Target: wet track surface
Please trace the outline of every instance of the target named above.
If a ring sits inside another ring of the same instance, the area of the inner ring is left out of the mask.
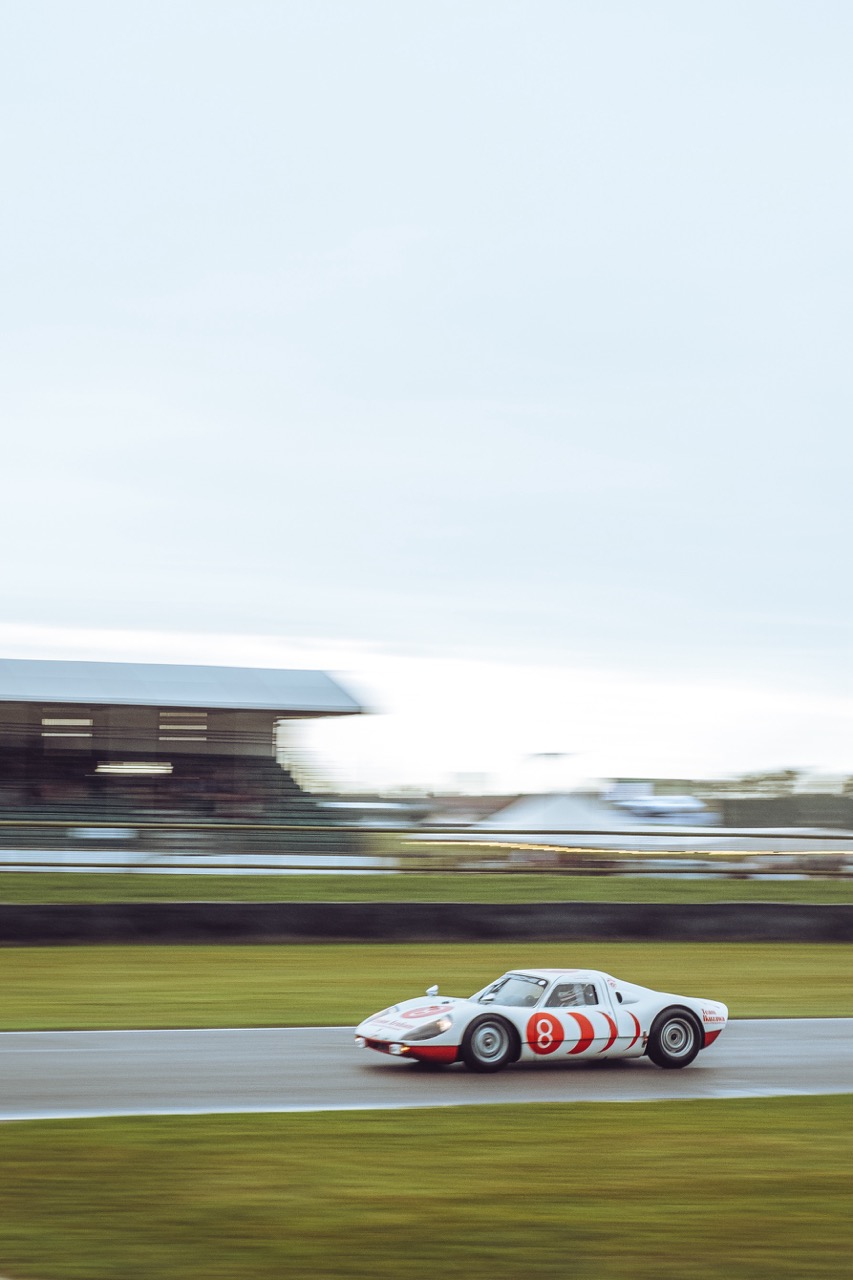
[[[478,1076],[458,1066],[436,1072],[355,1048],[350,1028],[176,1030],[99,1032],[16,1032],[0,1034],[0,1120],[115,1115],[375,1109],[520,1102],[632,1101],[853,1092],[853,1019],[741,1020],[731,1023],[719,1041],[683,1071],[662,1071],[647,1060],[518,1064],[495,1076]]]

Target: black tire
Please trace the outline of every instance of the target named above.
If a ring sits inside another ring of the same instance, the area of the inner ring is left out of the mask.
[[[680,1069],[692,1063],[702,1047],[703,1033],[694,1015],[688,1009],[673,1007],[662,1012],[655,1020],[650,1031],[646,1055],[659,1067],[667,1069]]]
[[[494,1015],[486,1015],[475,1020],[466,1030],[461,1047],[461,1057],[466,1067],[470,1070],[482,1073],[493,1073],[502,1069],[518,1057],[518,1039],[514,1028],[502,1018]]]

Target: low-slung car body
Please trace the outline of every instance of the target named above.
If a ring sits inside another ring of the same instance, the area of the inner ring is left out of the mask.
[[[726,1005],[718,1001],[660,992],[620,980],[598,970],[545,968],[512,970],[467,998],[440,997],[436,986],[428,989],[425,998],[409,999],[369,1016],[355,1030],[357,1046],[437,1066],[461,1062],[474,1071],[495,1072],[516,1061],[567,1061],[648,1056],[658,1067],[683,1068],[719,1037],[729,1018]]]

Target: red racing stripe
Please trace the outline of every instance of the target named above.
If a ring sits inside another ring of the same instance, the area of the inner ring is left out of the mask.
[[[641,1030],[640,1023],[633,1014],[628,1011],[631,1018],[636,1028],[636,1033],[630,1044],[628,1045],[628,1049],[632,1048],[641,1034]]]
[[[580,1029],[581,1037],[576,1045],[575,1045],[568,1051],[570,1055],[580,1054],[586,1050],[594,1040],[595,1036],[594,1030],[591,1022],[585,1015],[574,1012],[566,1014],[576,1020]]]
[[[610,1048],[616,1039],[617,1033],[617,1027],[615,1022],[608,1014],[601,1010],[602,1015],[605,1019],[610,1030],[610,1037],[600,1052],[604,1052]]]
[[[722,1028],[704,1032],[704,1043],[703,1047],[707,1047],[714,1042],[717,1037],[721,1034]]]

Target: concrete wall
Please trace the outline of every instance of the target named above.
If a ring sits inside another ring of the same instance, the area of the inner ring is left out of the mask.
[[[0,905],[0,945],[114,942],[212,942],[371,941],[421,942],[444,941],[556,941],[575,942],[624,940],[721,941],[853,941],[853,905],[817,905],[758,903],[685,904],[643,904],[573,903],[516,905],[432,903],[134,903],[98,905]]]

